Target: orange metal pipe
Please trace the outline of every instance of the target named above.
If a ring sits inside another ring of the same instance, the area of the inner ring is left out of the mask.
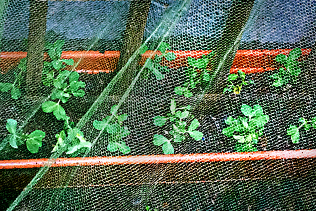
[[[74,59],[76,62],[80,60],[79,64],[76,68],[76,72],[82,72],[92,74],[96,74],[100,72],[104,72],[108,73],[114,71],[120,56],[120,51],[105,51],[103,54],[98,51],[63,51],[61,57],[63,59]],[[262,50],[261,50],[238,50],[237,52],[230,73],[236,73],[238,69],[241,69],[247,73],[258,73],[275,69],[275,57],[281,53],[288,55],[291,49]],[[174,68],[187,65],[187,57],[191,57],[198,58],[211,52],[210,50],[199,50],[185,51],[179,50],[177,51],[169,51],[175,53],[177,57],[176,60],[170,62],[164,61],[168,66]],[[2,70],[2,73],[6,73],[9,69],[14,67],[18,64],[19,60],[26,57],[27,53],[25,52],[1,52],[0,57],[0,66]],[[141,64],[144,64],[145,60],[151,56],[155,52],[148,50],[143,56]],[[306,58],[311,51],[311,49],[302,49],[302,59]],[[156,52],[156,54],[160,54],[160,52]]]
[[[293,159],[299,159],[316,158],[316,149],[312,149],[310,150],[299,150],[277,151],[265,151],[251,152],[237,153],[239,152],[231,153],[215,153],[193,154],[154,155],[130,156],[101,157],[72,158],[59,158],[55,160],[50,160],[46,158],[40,159],[18,160],[0,160],[0,169],[30,168],[34,168],[43,167],[51,162],[52,167],[81,166],[106,165],[146,164],[171,163],[182,163],[205,162],[214,162],[237,161],[264,160]]]

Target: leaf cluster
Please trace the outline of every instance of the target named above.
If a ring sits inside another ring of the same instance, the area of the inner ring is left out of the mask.
[[[47,42],[45,47],[48,54],[51,60],[50,62],[44,60],[42,76],[42,80],[43,84],[47,86],[51,86],[53,83],[55,76],[56,73],[58,73],[68,65],[74,65],[74,60],[72,59],[61,59],[62,49],[62,48],[64,44],[64,40],[57,40],[54,44],[48,43]]]
[[[225,136],[229,137],[233,137],[237,142],[237,146],[236,144],[237,151],[257,151],[255,145],[257,144],[259,136],[263,134],[265,124],[269,121],[269,115],[264,115],[262,107],[259,105],[254,105],[252,109],[250,105],[243,104],[241,108],[241,112],[247,117],[242,117],[234,118],[230,116],[224,122],[230,126],[223,129],[222,132]]]
[[[21,92],[20,88],[22,80],[23,79],[22,74],[26,72],[26,68],[27,60],[28,59],[25,58],[21,59],[19,64],[17,68],[18,69],[21,71],[17,74],[18,73],[15,73],[16,77],[14,83],[0,83],[0,91],[3,92],[9,92],[10,90],[11,98],[13,99],[17,99],[21,96]]]
[[[22,134],[17,133],[17,121],[13,119],[7,119],[6,128],[9,131],[10,135],[9,141],[10,145],[14,148],[18,148],[18,146],[23,144],[26,143],[26,146],[28,150],[32,153],[37,153],[39,149],[42,145],[42,141],[45,136],[45,132],[44,132],[40,130],[36,130],[29,134],[21,133]]]
[[[51,96],[51,100],[53,100],[58,99],[59,101],[57,102],[51,101],[47,101],[42,104],[42,108],[45,113],[49,113],[53,112],[54,116],[59,120],[67,120],[68,118],[64,109],[61,105],[60,106],[60,100],[62,103],[66,103],[72,95],[76,97],[83,97],[85,93],[81,88],[85,88],[85,83],[81,81],[78,81],[79,77],[79,75],[77,72],[63,71],[57,76],[57,78],[53,80],[55,88]],[[67,84],[67,79],[69,79],[69,81]]]
[[[189,57],[188,58],[187,62],[188,60],[189,67],[186,72],[187,77],[188,79],[186,83],[185,82],[183,86],[176,86],[174,90],[177,95],[182,95],[186,97],[190,97],[193,96],[192,89],[196,88],[197,85],[203,82],[209,82],[210,80],[210,75],[209,70],[206,69],[210,61],[215,55],[215,51],[213,51],[207,55],[202,55],[202,58],[196,59]]]
[[[234,92],[236,94],[240,94],[240,92],[242,88],[243,85],[246,86],[250,84],[254,84],[253,80],[245,81],[246,75],[243,71],[240,70],[239,69],[237,74],[230,74],[227,79],[227,80],[229,83],[225,89],[224,87],[223,94],[226,92]]]
[[[274,74],[270,77],[275,80],[273,84],[273,86],[278,87],[280,87],[287,84],[291,81],[294,83],[301,72],[300,63],[296,60],[301,56],[302,52],[300,48],[296,48],[292,50],[291,50],[288,56],[281,54],[277,55],[276,60],[278,62],[282,64],[285,68],[279,68],[279,72]]]
[[[177,143],[184,141],[186,138],[186,134],[188,134],[194,139],[198,141],[202,139],[203,133],[196,130],[200,125],[197,119],[194,119],[191,123],[187,129],[187,122],[184,120],[194,117],[190,113],[191,106],[190,105],[183,108],[176,108],[176,102],[172,98],[170,108],[171,113],[167,113],[167,117],[161,116],[154,116],[154,125],[161,127],[165,125],[168,119],[172,124],[172,129],[168,133],[173,137],[169,139],[162,135],[155,134],[153,143],[157,146],[161,146],[162,144],[162,149],[165,154],[174,154],[174,149],[171,143],[172,140]]]
[[[287,135],[291,136],[291,139],[294,144],[299,143],[300,135],[299,129],[300,130],[303,126],[306,131],[308,131],[311,127],[315,129],[316,129],[316,117],[314,117],[310,120],[309,121],[304,118],[299,118],[299,122],[301,123],[298,127],[294,125],[290,125],[290,126],[287,130]]]
[[[167,61],[172,61],[176,59],[176,55],[172,52],[167,52],[167,49],[170,49],[170,45],[167,43],[163,42],[159,45],[158,50],[163,54],[159,55],[155,55],[154,59],[148,58],[145,63],[145,68],[146,68],[154,74],[157,80],[161,80],[165,78],[164,77],[163,73],[165,72],[169,72],[169,68],[160,64],[163,60],[164,57]],[[141,49],[140,54],[141,54],[145,53],[148,48],[144,45]]]
[[[113,105],[110,111],[111,115],[106,117],[101,121],[95,120],[93,123],[94,128],[98,130],[105,131],[109,134],[110,138],[108,143],[107,148],[110,152],[114,152],[119,151],[124,154],[126,154],[130,153],[130,149],[123,140],[123,138],[127,137],[130,133],[130,132],[126,126],[123,126],[123,121],[127,120],[128,116],[127,114],[117,115],[118,107],[119,109],[118,105]]]
[[[92,144],[90,144],[92,143],[85,140],[83,132],[78,128],[69,126],[68,121],[66,122],[65,123],[65,129],[60,132],[60,133],[55,135],[57,142],[55,146],[52,151],[52,152],[56,152],[60,149],[64,149],[66,150],[66,154],[72,154],[83,148],[91,148]]]

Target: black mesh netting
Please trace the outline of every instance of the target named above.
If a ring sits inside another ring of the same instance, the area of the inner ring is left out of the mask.
[[[230,210],[314,210],[316,206],[315,172],[316,98],[316,2],[312,0],[226,0],[132,0],[82,1],[2,0],[0,4],[0,107],[1,111],[0,126],[0,209],[7,210]],[[97,163],[98,158],[121,156],[128,159],[145,158],[137,163]],[[196,159],[192,162],[170,159],[190,154],[193,158],[202,153],[209,153],[208,162]],[[214,160],[215,153],[222,153],[231,159]],[[80,167],[83,158],[92,162]],[[270,159],[270,151],[280,153]],[[155,163],[149,159],[162,158]]]

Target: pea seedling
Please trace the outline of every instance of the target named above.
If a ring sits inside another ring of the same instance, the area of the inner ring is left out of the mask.
[[[126,126],[123,126],[123,122],[128,118],[128,114],[117,115],[118,107],[118,105],[113,105],[110,111],[111,115],[106,117],[101,121],[95,120],[93,123],[94,128],[101,131],[102,132],[105,130],[109,135],[109,141],[107,147],[107,148],[110,152],[114,152],[119,151],[124,154],[128,154],[131,150],[130,149],[123,140],[123,138],[129,136],[130,132]]]
[[[51,113],[59,120],[65,120],[65,129],[56,135],[57,143],[52,152],[56,151],[60,148],[68,148],[66,154],[71,154],[82,148],[86,147],[91,148],[91,143],[86,141],[82,132],[77,128],[73,128],[69,122],[69,118],[66,114],[65,110],[59,103],[66,103],[72,95],[75,97],[83,97],[85,93],[81,88],[85,88],[85,83],[77,80],[79,79],[79,75],[77,72],[63,71],[59,73],[56,79],[53,79],[53,83],[55,88],[51,96],[51,100],[58,100],[58,102],[51,101],[47,101],[42,104],[42,110],[46,113]],[[67,79],[69,79],[69,83],[67,83]]]
[[[192,89],[196,88],[197,84],[210,81],[210,77],[209,70],[206,69],[209,62],[215,54],[215,51],[213,51],[207,55],[202,55],[202,58],[198,59],[193,59],[195,58],[188,57],[188,61],[189,67],[187,70],[187,77],[188,79],[186,83],[185,82],[183,86],[176,86],[174,90],[177,95],[182,95],[189,98],[189,97],[193,96]]]
[[[63,40],[57,40],[54,44],[48,43],[47,42],[45,47],[49,56],[52,61],[50,62],[44,61],[44,65],[42,75],[42,80],[43,84],[47,86],[51,86],[52,85],[55,78],[56,71],[58,73],[57,74],[68,65],[73,65],[74,63],[73,59],[61,59],[62,49],[64,42]]]
[[[18,146],[23,144],[26,143],[26,146],[28,150],[32,153],[37,153],[39,149],[42,145],[42,141],[45,136],[45,132],[44,132],[40,130],[36,130],[29,134],[21,133],[17,133],[17,121],[13,119],[7,119],[6,127],[10,134],[9,142],[12,148],[18,148]]]
[[[169,72],[169,68],[160,64],[164,57],[167,61],[171,61],[176,59],[176,55],[172,52],[167,52],[167,48],[168,50],[170,47],[168,43],[163,42],[159,45],[158,50],[163,54],[161,55],[155,55],[154,59],[147,59],[145,63],[145,68],[146,68],[152,72],[155,76],[157,80],[160,80],[164,79],[164,75],[161,73],[165,72]],[[148,46],[144,46],[144,47],[140,49],[140,54],[141,54],[145,53],[148,48],[146,47]]]
[[[46,113],[52,113],[59,120],[63,120],[65,125],[63,130],[58,134],[56,134],[57,143],[54,148],[52,152],[54,152],[61,148],[67,149],[66,154],[71,154],[82,148],[91,148],[91,143],[85,140],[83,133],[79,129],[72,126],[69,122],[70,117],[67,116],[65,110],[59,103],[66,103],[72,96],[77,97],[82,97],[86,94],[82,88],[85,88],[85,82],[79,81],[79,73],[65,70],[66,71],[59,71],[67,66],[62,63],[66,63],[68,65],[73,65],[73,59],[68,60],[60,59],[62,51],[62,46],[64,45],[64,41],[58,40],[53,44],[47,44],[48,53],[53,62],[44,62],[43,79],[43,84],[49,86],[53,84],[55,88],[52,93],[50,101],[47,101],[42,104],[42,110]],[[55,73],[56,69],[58,74],[55,79]],[[58,102],[54,102],[53,100],[58,100]]]
[[[222,133],[228,137],[232,137],[237,140],[236,149],[238,152],[251,151],[257,151],[257,148],[255,146],[258,142],[259,136],[263,135],[264,126],[269,120],[269,115],[264,115],[262,107],[260,105],[256,105],[252,108],[244,103],[241,108],[241,112],[247,117],[239,117],[236,119],[230,116],[225,121],[226,124],[231,125],[228,127],[223,129]]]
[[[301,123],[298,127],[294,125],[290,125],[290,126],[287,130],[287,135],[291,136],[291,139],[294,144],[299,143],[300,135],[299,131],[303,126],[306,131],[308,131],[312,126],[315,130],[316,128],[316,117],[314,117],[309,121],[304,118],[299,118],[299,122]]]
[[[288,56],[281,54],[277,55],[276,60],[276,61],[281,63],[286,68],[279,68],[279,72],[274,74],[270,77],[275,80],[273,84],[273,86],[278,87],[288,84],[291,80],[294,84],[298,76],[301,72],[301,68],[300,70],[299,62],[297,60],[300,56],[302,52],[300,48],[296,48],[292,50],[291,50]]]
[[[26,66],[27,60],[28,59],[25,58],[21,59],[19,64],[17,68],[18,69],[21,71],[18,73],[14,72],[14,73],[16,76],[15,81],[12,83],[0,83],[0,91],[3,92],[8,92],[11,90],[10,94],[12,99],[18,99],[21,95],[21,89],[20,91],[21,83],[23,78],[22,74],[26,72]]]
[[[170,109],[171,113],[167,113],[167,117],[161,116],[154,116],[154,125],[161,127],[165,125],[168,119],[172,124],[172,130],[168,132],[166,131],[167,135],[168,133],[173,137],[169,139],[162,135],[155,134],[153,140],[154,145],[158,146],[162,145],[162,149],[165,154],[174,154],[174,149],[171,143],[172,140],[178,143],[184,141],[186,138],[185,134],[188,134],[197,141],[202,140],[203,135],[204,134],[196,130],[200,124],[197,119],[194,119],[186,130],[187,122],[183,120],[188,118],[193,117],[190,113],[191,105],[181,108],[176,108],[176,103],[174,99],[172,99]]]
[[[239,69],[237,74],[230,74],[227,79],[227,80],[229,83],[225,89],[224,87],[223,94],[226,92],[234,92],[236,94],[240,94],[240,92],[242,88],[243,85],[246,86],[250,84],[254,84],[253,80],[245,81],[246,75],[243,71],[240,70]]]

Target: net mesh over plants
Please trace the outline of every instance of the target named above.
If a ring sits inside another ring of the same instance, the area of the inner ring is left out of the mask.
[[[235,153],[237,157],[247,152],[268,151],[283,151],[282,155],[298,150],[316,149],[316,48],[316,2],[312,0],[233,0],[229,1],[213,0],[194,0],[74,1],[4,0],[0,2],[0,72],[0,159],[8,165],[15,165],[14,169],[0,169],[0,206],[4,210],[232,210],[312,210],[316,208],[315,165],[315,155],[300,159],[226,160],[215,162],[182,162],[175,160],[166,163],[150,160],[158,157],[172,160],[171,154],[197,156],[202,153]],[[102,163],[103,157],[127,156],[124,162]],[[79,162],[82,157],[88,162],[83,166]],[[131,164],[129,160],[138,159],[137,164]],[[31,168],[22,165],[31,161]]]

